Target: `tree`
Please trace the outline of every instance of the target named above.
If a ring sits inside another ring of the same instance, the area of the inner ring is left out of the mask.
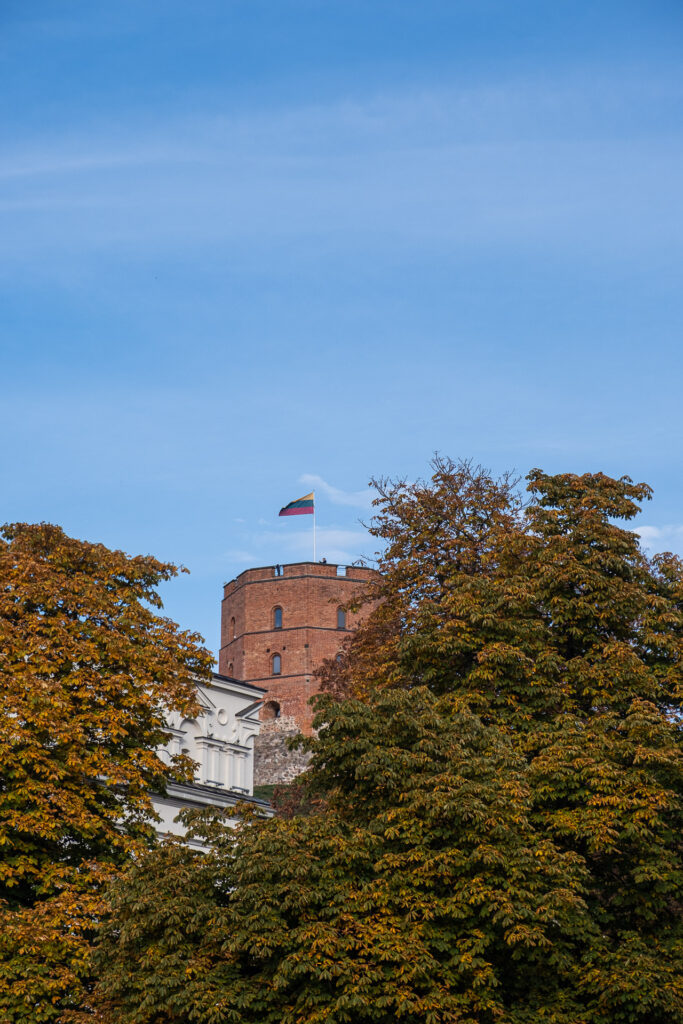
[[[683,569],[679,559],[669,554],[646,558],[637,535],[617,523],[632,520],[651,493],[647,485],[597,474],[549,476],[536,469],[528,477],[529,501],[523,506],[508,476],[498,481],[469,464],[436,459],[430,483],[380,482],[371,532],[386,544],[380,563],[384,605],[370,615],[348,646],[342,661],[324,666],[323,682],[334,693],[364,694],[368,685],[408,688],[425,683],[437,693],[455,693],[485,720],[505,732],[527,763],[535,826],[565,849],[581,856],[588,872],[586,899],[594,929],[575,978],[590,1021],[667,1021],[683,1019],[682,826],[681,698],[683,675]]]
[[[683,678],[683,566],[672,554],[648,558],[627,524],[649,496],[648,486],[599,474],[529,474],[525,501],[511,478],[496,479],[469,464],[436,459],[429,483],[380,482],[371,532],[385,543],[378,604],[350,641],[341,662],[327,663],[321,675],[330,693],[321,700],[300,812],[276,822],[244,825],[205,869],[213,874],[202,911],[209,926],[190,934],[166,879],[160,880],[165,852],[134,873],[130,888],[119,889],[119,911],[104,948],[112,967],[101,991],[122,1021],[259,1021],[451,1021],[572,1024],[659,1024],[683,1021],[683,762],[681,756],[681,682]],[[154,962],[182,944],[196,987],[182,991],[183,974],[170,971],[162,981]],[[149,897],[166,885],[167,901]]]
[[[320,731],[309,772],[310,795],[325,794],[322,803],[302,816],[259,822],[247,820],[234,832],[214,826],[203,834],[212,852],[200,857],[174,843],[148,856],[115,891],[113,914],[101,949],[99,1005],[105,1019],[126,1024],[231,1022],[269,1024],[368,1022],[372,1024],[505,1021],[532,1022],[551,1007],[555,1022],[575,1020],[576,1007],[560,985],[585,925],[581,861],[536,833],[529,823],[530,799],[522,762],[507,739],[448,696],[438,698],[423,689],[379,693],[373,701],[321,699],[315,722]]]
[[[343,657],[326,661],[317,674],[324,690],[338,694],[360,696],[377,687],[426,685],[436,693],[451,691],[456,680],[467,681],[471,701],[488,710],[495,687],[484,681],[494,662],[499,664],[507,691],[517,676],[527,704],[529,696],[525,678],[530,666],[528,657],[521,659],[507,650],[511,639],[517,645],[533,626],[532,609],[524,588],[518,593],[510,583],[513,542],[519,544],[522,507],[515,480],[508,474],[498,480],[467,462],[457,463],[436,457],[432,481],[408,484],[404,481],[375,480],[375,513],[368,531],[382,543],[377,576],[356,605],[373,609],[348,641]],[[477,654],[489,647],[486,666],[477,674]],[[477,696],[481,686],[489,692],[483,702]],[[509,695],[500,694],[501,703],[508,703]]]
[[[41,1022],[55,1019],[67,1009],[84,1007],[93,933],[104,910],[103,887],[136,855],[154,841],[150,791],[161,791],[168,776],[186,777],[192,765],[182,758],[167,766],[155,752],[165,739],[164,719],[168,708],[196,714],[195,679],[209,676],[212,661],[197,637],[154,612],[162,606],[155,587],[177,574],[177,568],[148,557],[135,557],[68,537],[55,525],[12,524],[0,530],[0,881],[0,1015],[3,1021]]]

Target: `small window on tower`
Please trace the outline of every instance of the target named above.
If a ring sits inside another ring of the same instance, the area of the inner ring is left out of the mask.
[[[346,629],[346,611],[342,608],[338,608],[337,613],[337,629]]]
[[[274,610],[274,629],[282,629],[283,623],[283,613],[282,608],[278,606]]]
[[[274,654],[272,657],[272,675],[281,675],[281,656],[278,654]]]
[[[236,618],[232,617],[230,623],[230,639],[236,639],[236,624],[235,619]]]
[[[233,673],[233,664],[231,661],[228,666],[228,676],[232,677]]]

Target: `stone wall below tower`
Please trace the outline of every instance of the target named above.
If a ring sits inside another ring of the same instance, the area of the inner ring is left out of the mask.
[[[288,739],[301,733],[295,720],[291,715],[263,722],[260,734],[254,741],[254,785],[281,784],[292,782],[308,765],[311,755],[307,752],[289,749],[287,743]]]

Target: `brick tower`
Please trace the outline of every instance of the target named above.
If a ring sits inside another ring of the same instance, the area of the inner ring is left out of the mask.
[[[359,616],[342,608],[358,593],[362,592],[376,575],[375,571],[367,568],[312,562],[302,562],[247,570],[225,585],[222,603],[220,673],[268,689],[261,715],[265,719],[285,719],[304,733],[310,733],[312,714],[307,700],[318,690],[313,674],[325,658],[333,657],[339,652],[343,638],[356,627]]]

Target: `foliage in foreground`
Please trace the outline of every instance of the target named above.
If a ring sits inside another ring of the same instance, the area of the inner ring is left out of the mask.
[[[242,825],[237,834],[216,830],[211,853],[200,858],[174,844],[150,856],[117,891],[115,911],[103,951],[101,998],[117,1021],[352,1022],[435,1021],[532,1020],[539,1009],[552,1004],[563,1021],[571,1008],[559,983],[571,965],[575,947],[586,926],[580,859],[560,852],[529,825],[530,795],[522,764],[508,741],[451,699],[423,691],[384,693],[376,703],[323,701],[318,725],[324,723],[311,772],[327,795],[323,813]]]
[[[683,825],[681,739],[683,676],[683,566],[673,554],[645,557],[636,534],[619,523],[633,519],[651,492],[646,485],[596,474],[547,476],[538,469],[529,474],[526,505],[508,477],[497,480],[470,465],[436,458],[430,483],[380,482],[372,532],[387,544],[380,563],[382,601],[351,641],[342,662],[328,662],[323,674],[326,687],[336,693],[364,694],[369,686],[407,688],[425,684],[436,693],[451,692],[508,736],[527,764],[535,827],[566,851],[580,855],[588,873],[585,896],[596,932],[584,962],[582,990],[594,997],[589,1020],[655,1022],[682,1018]]]
[[[157,757],[154,749],[163,742],[166,708],[196,713],[195,678],[209,675],[212,659],[198,644],[199,638],[153,612],[161,605],[155,587],[176,574],[176,568],[149,557],[132,557],[68,537],[56,526],[15,524],[0,531],[0,937],[0,1018],[4,1022],[48,1022],[87,1004],[91,947],[96,926],[105,911],[103,888],[120,869],[154,841],[149,790],[160,790],[171,771],[180,776],[192,769],[183,758],[170,767]]]
[[[529,502],[524,506],[510,479],[496,480],[470,466],[437,459],[430,484],[381,483],[372,532],[386,542],[379,604],[353,638],[341,662],[326,665],[322,678],[332,694],[319,702],[318,735],[299,810],[290,806],[287,819],[247,823],[233,836],[216,827],[213,853],[198,859],[177,845],[161,850],[135,869],[117,893],[117,913],[103,944],[101,1007],[106,1018],[139,1024],[368,1021],[589,1024],[669,1024],[683,1020],[681,680],[683,647],[683,571],[674,556],[645,557],[636,534],[616,523],[632,519],[649,488],[599,474],[548,476],[536,470],[529,476]]]

